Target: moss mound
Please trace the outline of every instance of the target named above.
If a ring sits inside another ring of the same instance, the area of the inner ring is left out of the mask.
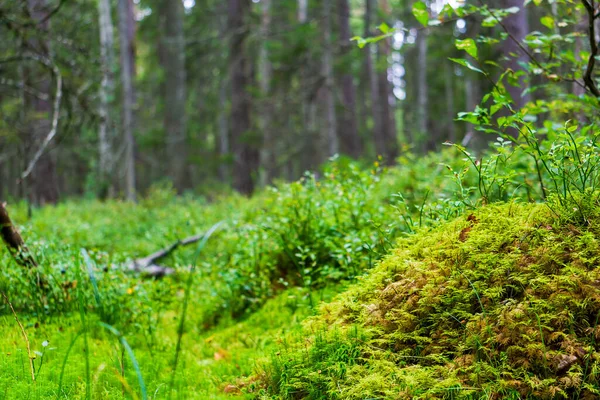
[[[324,306],[318,316],[308,322],[306,329],[312,336],[274,356],[265,371],[266,398],[328,398],[351,399],[380,398],[479,398],[504,399],[599,398],[600,394],[600,288],[599,249],[600,218],[591,218],[586,228],[559,221],[546,205],[527,205],[512,203],[486,207],[436,229],[401,239],[396,250],[367,276],[333,302]]]

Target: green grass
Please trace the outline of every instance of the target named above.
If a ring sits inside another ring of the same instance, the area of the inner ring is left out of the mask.
[[[477,170],[456,148],[417,159],[408,153],[399,159],[399,166],[389,170],[336,160],[327,165],[319,176],[307,175],[297,182],[276,184],[249,199],[234,195],[206,199],[189,195],[178,198],[168,187],[155,187],[136,205],[118,201],[75,200],[39,209],[28,219],[26,204],[11,204],[9,209],[41,266],[37,271],[27,271],[15,264],[6,250],[0,251],[0,290],[7,295],[25,329],[33,352],[36,381],[32,382],[25,340],[8,304],[0,303],[0,399],[120,399],[259,398],[263,399],[466,398],[594,398],[599,387],[598,316],[597,262],[600,258],[596,237],[600,232],[598,193],[586,188],[538,205],[524,203],[537,198],[527,155],[505,157]],[[180,239],[207,231],[220,222],[219,228],[202,244],[181,248],[159,263],[175,268],[176,275],[154,280],[125,271],[122,265],[129,259],[145,256]],[[38,276],[43,276],[44,287],[38,287]]]
[[[405,173],[415,166],[385,172],[376,166],[364,170],[341,159],[327,167],[319,181],[309,174],[299,182],[272,187],[250,199],[231,195],[208,202],[195,196],[177,197],[167,188],[155,188],[137,205],[116,201],[78,200],[33,210],[33,217],[28,219],[25,204],[11,204],[8,208],[39,262],[40,271],[25,271],[14,263],[7,252],[1,251],[0,289],[6,293],[22,321],[33,350],[41,354],[35,360],[36,382],[32,384],[25,342],[7,304],[0,305],[4,320],[0,328],[0,398],[220,398],[232,393],[257,393],[264,388],[258,384],[257,366],[302,334],[301,321],[315,313],[318,305],[371,268],[393,246],[395,237],[414,228],[400,219],[393,195],[401,191],[406,195],[402,207],[409,207],[414,216],[427,190],[424,183]],[[177,275],[159,280],[149,279],[125,272],[121,266],[128,259],[146,255],[181,238],[204,232],[219,221],[223,221],[194,261],[195,246],[181,249],[161,262],[178,270]],[[439,195],[453,185],[440,176]],[[182,306],[187,295],[188,305],[187,315],[181,330]],[[178,338],[182,337],[177,368],[173,375]],[[37,286],[38,272],[48,282],[41,291]],[[440,159],[432,156],[432,166]]]

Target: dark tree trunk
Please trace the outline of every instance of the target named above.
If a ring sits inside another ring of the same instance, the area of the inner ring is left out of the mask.
[[[378,79],[380,102],[381,121],[385,145],[385,150],[384,154],[386,163],[393,164],[398,154],[398,149],[395,110],[392,106],[392,102],[393,96],[392,87],[388,78],[389,61],[391,49],[391,39],[387,38],[379,42],[379,58],[382,68],[378,75]],[[382,0],[381,6],[383,11],[387,14],[391,12],[387,0]]]
[[[254,177],[259,160],[259,152],[251,136],[251,95],[248,88],[252,82],[253,69],[247,53],[246,42],[249,35],[248,19],[251,7],[251,0],[229,0],[228,17],[228,25],[231,36],[230,47],[230,69],[232,98],[231,103],[231,136],[234,159],[233,172],[233,180],[234,188],[240,192],[247,195],[252,193],[255,186]]]
[[[515,14],[509,14],[502,22],[512,37],[506,38],[502,45],[502,53],[509,58],[508,62],[506,66],[514,71],[522,71],[521,63],[526,63],[530,60],[527,55],[521,48],[518,43],[525,46],[524,40],[529,30],[526,7],[524,5],[524,0],[501,0],[500,3],[503,8],[517,7],[521,10]],[[506,85],[507,90],[513,100],[516,110],[521,108],[531,99],[529,94],[521,95],[527,88],[524,77],[520,77],[518,86]],[[516,53],[516,57],[510,55]]]
[[[374,61],[375,57],[374,52],[377,46],[370,44],[365,48],[366,58],[365,65],[369,81],[371,100],[371,113],[373,120],[373,134],[376,152],[378,156],[384,156],[386,153],[386,140],[382,125],[381,114],[381,105],[382,101],[379,92],[379,86],[378,77]],[[365,25],[365,38],[373,35],[371,27],[373,16],[377,8],[377,0],[366,0]]]
[[[362,146],[358,132],[356,120],[356,92],[352,73],[346,72],[341,77],[342,100],[343,110],[339,125],[338,136],[340,139],[340,148],[341,152],[355,158],[361,157],[362,151]],[[347,56],[351,53],[353,45],[350,41],[351,35],[349,20],[350,14],[350,6],[348,0],[338,0],[339,32],[339,38],[342,57]],[[345,67],[345,71],[350,70]]]
[[[119,0],[119,26],[122,95],[123,99],[122,109],[123,119],[123,137],[125,144],[125,184],[126,198],[130,201],[135,201],[136,197],[135,145],[134,128],[134,117],[135,95],[134,88],[135,66],[135,22],[134,15],[133,0]]]
[[[184,14],[183,0],[163,0],[164,24],[163,49],[165,53],[164,65],[165,77],[165,108],[164,125],[167,147],[169,176],[178,192],[182,192],[185,188],[187,183],[187,152],[186,129],[186,82],[185,59]]]
[[[29,125],[30,137],[27,144],[27,161],[32,157],[51,130],[52,99],[51,81],[47,71],[38,64],[33,64],[25,71],[24,82],[27,87],[33,88],[39,93],[47,96],[43,99],[26,92],[24,96],[25,102],[25,109],[31,113],[26,117]],[[30,178],[31,199],[34,203],[42,205],[48,203],[55,203],[58,199],[59,195],[55,169],[56,163],[52,155],[45,151],[36,164]],[[47,13],[47,0],[27,0],[28,11],[33,21],[37,21],[38,35],[28,40],[27,46],[38,55],[44,58],[48,58],[50,52],[48,43],[46,39],[49,33],[49,20],[42,21]],[[36,74],[44,74],[42,79]]]

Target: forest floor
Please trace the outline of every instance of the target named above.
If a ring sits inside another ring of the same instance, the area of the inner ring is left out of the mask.
[[[168,187],[155,187],[137,204],[114,201],[79,200],[37,209],[28,218],[25,204],[9,204],[8,208],[41,267],[26,272],[3,249],[0,288],[10,302],[3,302],[0,329],[0,399],[83,398],[187,399],[252,398],[272,399],[457,398],[596,398],[600,393],[599,310],[600,210],[596,200],[578,200],[577,207],[552,202],[532,204],[517,198],[491,205],[469,202],[456,194],[456,183],[440,172],[465,165],[455,153],[447,152],[414,160],[408,156],[392,169],[335,162],[327,166],[320,179],[308,175],[296,183],[276,185],[249,199],[230,194],[208,200],[191,196],[175,197]],[[175,274],[159,279],[126,270],[128,260],[145,256],[186,237],[207,232],[206,240],[178,249],[159,262],[176,270]],[[464,176],[461,184],[476,186],[476,176]],[[38,288],[38,275],[44,276],[45,286]]]

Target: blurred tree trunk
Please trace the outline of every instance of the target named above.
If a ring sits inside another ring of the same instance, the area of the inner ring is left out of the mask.
[[[382,68],[378,74],[380,105],[382,129],[385,140],[385,152],[383,153],[388,164],[393,164],[398,154],[398,149],[395,110],[392,106],[391,99],[393,99],[393,94],[392,87],[388,78],[388,74],[391,49],[391,39],[387,38],[379,41],[379,62]],[[382,0],[381,5],[383,12],[387,15],[391,14],[391,9],[387,0]]]
[[[248,195],[253,192],[255,183],[253,179],[259,159],[259,153],[251,139],[251,95],[248,90],[252,82],[252,66],[247,51],[246,44],[249,34],[249,18],[251,7],[251,0],[229,0],[228,15],[228,30],[231,34],[230,49],[230,61],[231,91],[232,95],[231,104],[231,121],[230,125],[234,159],[233,178],[233,184],[235,189],[244,194]]]
[[[99,111],[100,120],[99,123],[99,135],[98,139],[99,149],[99,188],[98,193],[101,198],[114,195],[113,160],[113,155],[112,142],[114,139],[112,120],[110,116],[110,107],[114,94],[114,79],[112,71],[114,66],[114,42],[113,38],[114,30],[112,21],[110,0],[98,0],[100,47],[102,76],[99,96],[100,100]]]
[[[352,74],[347,66],[341,78],[343,112],[340,120],[338,137],[340,138],[340,145],[342,153],[346,154],[354,158],[360,157],[362,153],[362,146],[358,132],[356,117],[356,91]],[[350,41],[351,35],[349,20],[351,11],[349,1],[347,0],[338,0],[339,32],[339,38],[341,53],[341,57],[347,57],[352,51],[353,45]],[[343,63],[349,66],[348,62]]]
[[[524,70],[519,64],[526,63],[530,60],[527,55],[516,42],[523,44],[525,38],[529,31],[527,12],[524,4],[524,0],[501,0],[501,7],[506,8],[516,7],[521,10],[515,14],[510,14],[502,21],[511,36],[504,40],[501,46],[502,52],[509,59],[506,66],[516,72]],[[529,94],[521,95],[528,88],[525,79],[521,76],[518,87],[506,84],[507,91],[513,99],[516,110],[521,108],[531,99]],[[516,53],[516,57],[510,55]]]
[[[264,169],[264,180],[263,184],[268,184],[272,182],[276,174],[276,139],[274,135],[272,124],[272,117],[271,113],[274,107],[271,92],[272,66],[269,59],[268,40],[271,29],[271,10],[272,4],[271,0],[262,0],[260,4],[262,5],[261,22],[261,32],[262,42],[260,46],[259,63],[259,69],[260,77],[259,81],[261,92],[261,111],[260,128],[264,136],[261,154],[261,164]]]
[[[166,135],[169,177],[180,194],[185,188],[188,182],[187,164],[186,109],[186,81],[185,58],[184,14],[184,8],[182,0],[163,0],[162,8],[164,12],[163,37],[163,49],[165,53],[164,65],[165,77],[165,104],[164,127]]]
[[[456,77],[454,73],[454,66],[446,62],[445,74],[446,72],[445,83],[445,87],[446,107],[448,122],[447,140],[453,143],[456,141],[456,132],[454,120],[456,116],[456,112],[454,98],[455,97],[454,90],[454,81]],[[439,146],[439,143],[435,144]]]
[[[122,99],[123,129],[123,136],[125,143],[125,189],[127,201],[136,201],[135,145],[134,128],[134,115],[135,97],[134,88],[135,66],[135,44],[134,40],[135,32],[135,25],[133,0],[118,0],[119,28],[121,71]]]
[[[44,96],[44,99],[34,95],[27,90],[24,94],[25,108],[29,113],[26,118],[31,133],[30,139],[26,145],[27,164],[51,130],[52,99],[51,81],[45,69],[41,68],[39,64],[33,65],[24,71],[23,81],[25,86],[33,89]],[[41,205],[48,203],[55,203],[59,196],[56,174],[56,162],[52,154],[45,151],[36,163],[31,175],[31,199],[33,203]],[[49,58],[50,54],[49,42],[46,40],[49,36],[49,21],[45,17],[47,13],[47,0],[27,0],[27,11],[31,19],[36,25],[38,32],[31,38],[27,40],[28,49],[42,58]]]
[[[429,116],[428,109],[428,86],[427,75],[428,29],[422,29],[418,31],[416,40],[417,44],[418,59],[417,62],[417,89],[418,123],[417,127],[419,135],[425,138],[423,145],[423,150],[426,151],[432,150],[435,145],[436,137],[434,132],[429,132],[428,125],[428,120]]]
[[[332,0],[323,0],[323,31],[324,39],[323,62],[323,76],[325,80],[324,95],[326,119],[326,128],[328,155],[331,157],[339,152],[339,142],[337,134],[337,123],[335,106],[334,83],[333,58],[332,37]]]
[[[386,142],[381,119],[381,98],[379,94],[379,88],[377,70],[374,61],[374,52],[378,45],[368,44],[365,49],[366,59],[365,65],[370,85],[371,103],[371,114],[373,118],[373,133],[375,145],[375,149],[378,156],[384,156],[386,153]],[[377,0],[366,0],[365,25],[364,37],[368,37],[374,35],[371,26],[373,15],[377,8]]]
[[[317,90],[314,81],[314,75],[311,75],[311,70],[314,63],[309,51],[304,51],[300,60],[300,77],[302,120],[301,132],[302,136],[301,167],[304,170],[310,170],[322,162],[324,151],[320,145],[320,136],[317,127]],[[306,24],[308,21],[308,0],[298,0],[297,7],[297,16],[299,24]]]

